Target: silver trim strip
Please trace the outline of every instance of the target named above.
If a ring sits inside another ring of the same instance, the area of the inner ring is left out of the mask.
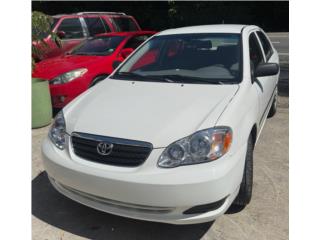
[[[82,15],[89,15],[91,14],[96,15],[100,14],[101,15],[105,14],[106,15],[126,15],[126,13],[122,12],[105,12],[94,11],[90,12],[81,12],[73,13],[71,14]]]

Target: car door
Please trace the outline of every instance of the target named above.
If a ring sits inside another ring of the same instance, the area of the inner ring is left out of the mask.
[[[259,41],[254,31],[249,36],[249,49],[251,74],[252,78],[252,83],[254,86],[258,94],[259,108],[259,118],[258,120],[259,128],[262,126],[267,114],[269,100],[272,94],[272,88],[273,84],[272,81],[269,81],[268,77],[257,77],[259,78],[254,77],[254,74],[255,70],[259,64],[261,64],[265,63],[265,58]]]
[[[277,91],[278,75],[271,75],[273,76],[260,77],[259,79],[262,83],[264,87],[265,95],[265,100],[264,107],[265,107],[262,118],[264,119],[268,116],[269,109],[273,102],[273,99]],[[258,39],[260,44],[260,48],[264,56],[264,61],[267,63],[279,63],[277,52],[272,48],[271,43],[267,38],[265,34],[261,31],[259,30],[255,32],[256,36]]]

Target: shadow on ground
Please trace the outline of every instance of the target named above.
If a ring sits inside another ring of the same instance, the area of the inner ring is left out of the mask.
[[[45,172],[41,172],[32,182],[32,214],[43,221],[58,228],[76,235],[91,239],[137,239],[141,240],[146,239],[182,239],[187,240],[200,239],[209,229],[214,222],[194,225],[174,225],[142,221],[124,218],[98,211],[77,203],[65,197],[56,191],[51,185]]]

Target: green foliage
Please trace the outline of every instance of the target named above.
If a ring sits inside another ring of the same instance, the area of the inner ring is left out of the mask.
[[[34,63],[35,63],[37,59],[41,59],[45,51],[49,46],[44,40],[44,38],[50,35],[53,41],[59,47],[61,47],[61,42],[57,34],[51,31],[51,27],[53,23],[53,18],[41,12],[36,11],[32,11],[32,43],[39,43],[38,44],[37,48],[34,44],[32,44],[32,70],[34,67]]]
[[[53,18],[43,13],[37,11],[33,11],[32,14],[32,41],[37,41],[42,39],[43,37],[43,33],[46,32],[50,32],[51,28],[51,24],[53,23]]]

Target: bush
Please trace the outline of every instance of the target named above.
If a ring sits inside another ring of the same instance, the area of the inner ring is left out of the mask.
[[[53,19],[52,17],[41,12],[35,11],[33,11],[32,14],[32,68],[34,68],[34,65],[37,59],[41,59],[45,50],[45,49],[49,47],[47,43],[43,39],[49,35],[51,35],[52,40],[55,42],[58,47],[61,47],[61,42],[59,38],[56,34],[51,31],[51,27],[53,23]],[[36,46],[35,43],[39,43]]]

